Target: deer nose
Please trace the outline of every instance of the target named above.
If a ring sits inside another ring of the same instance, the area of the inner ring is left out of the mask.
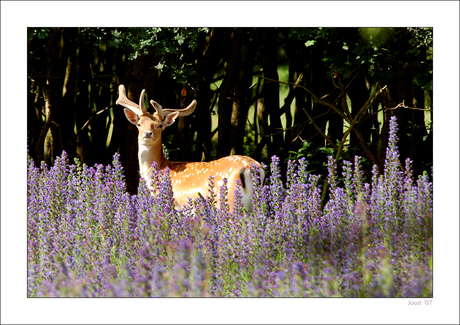
[[[145,131],[143,134],[143,138],[152,138],[153,136],[153,132],[151,131]]]

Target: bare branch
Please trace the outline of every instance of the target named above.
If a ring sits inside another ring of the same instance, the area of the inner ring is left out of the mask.
[[[423,108],[410,107],[405,105],[403,100],[403,102],[398,104],[397,106],[392,108],[384,107],[385,110],[394,110],[398,108],[403,108],[416,110],[427,111],[432,111],[432,109],[427,108],[423,109]]]
[[[344,139],[346,139],[346,137],[351,130],[349,129],[344,136],[341,142],[340,147],[337,147],[336,144],[331,141],[329,137],[325,135],[325,134],[319,126],[315,123],[313,119],[309,114],[305,108],[304,107],[304,112],[305,112],[310,121],[310,122],[321,135],[337,152],[336,159],[338,158],[342,150]],[[351,159],[348,155],[344,153],[344,154],[347,158],[351,160]]]
[[[376,83],[375,86],[375,91],[373,95],[367,100],[357,114],[356,113],[355,120],[357,124],[360,121],[361,117],[367,109],[370,107],[377,97],[379,95],[386,89],[387,85],[381,88],[377,91],[378,83]]]
[[[339,83],[341,94],[340,99],[341,97],[341,103],[342,109],[345,113],[347,117],[349,117],[350,118],[346,120],[350,123],[351,121],[349,120],[353,119],[353,118],[348,106],[347,99],[346,90],[342,80],[342,78],[340,74],[337,74],[336,76]]]
[[[317,98],[310,90],[302,85],[298,85],[296,86],[303,89],[306,91],[313,97],[314,101],[322,105],[327,106],[331,108],[342,117],[342,118],[347,119],[343,112],[341,112],[338,108],[331,104],[327,102]],[[256,74],[257,77],[270,81],[288,85],[295,85],[295,83],[289,82],[283,82],[278,80],[272,79]]]

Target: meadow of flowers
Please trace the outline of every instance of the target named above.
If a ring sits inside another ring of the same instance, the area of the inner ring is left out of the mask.
[[[374,167],[371,180],[366,183],[359,156],[352,162],[344,161],[340,170],[332,157],[328,161],[329,200],[321,211],[321,177],[308,173],[307,160],[288,161],[286,181],[282,181],[279,158],[274,156],[267,170],[269,176],[263,185],[255,175],[253,182],[256,188],[253,198],[253,212],[243,210],[238,187],[235,210],[231,213],[226,202],[227,190],[225,186],[216,191],[212,177],[209,183],[209,195],[193,200],[179,210],[175,210],[168,172],[157,172],[152,179],[158,190],[156,195],[151,195],[143,179],[140,183],[137,196],[127,193],[118,153],[114,155],[112,165],[88,167],[76,161],[72,165],[64,151],[53,166],[35,166],[30,157],[28,164],[28,297],[432,297],[432,182],[427,174],[413,177],[410,159],[401,167],[397,145],[397,120],[392,117],[384,172],[381,176]]]

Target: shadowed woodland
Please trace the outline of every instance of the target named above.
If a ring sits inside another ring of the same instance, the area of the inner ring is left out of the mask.
[[[28,28],[28,92],[27,113],[28,151],[38,166],[42,160],[49,164],[64,150],[69,156],[89,165],[110,163],[115,152],[120,153],[129,193],[135,193],[139,182],[137,150],[137,128],[127,121],[120,106],[115,105],[119,83],[126,86],[128,98],[136,102],[143,88],[146,94],[164,107],[183,108],[196,98],[198,105],[193,115],[181,118],[163,133],[163,142],[169,150],[170,159],[181,161],[207,161],[232,154],[245,154],[268,164],[272,155],[278,155],[282,161],[306,156],[311,172],[326,175],[326,156],[352,161],[355,155],[363,156],[365,172],[369,175],[373,164],[383,171],[390,116],[398,117],[401,158],[411,157],[416,176],[432,166],[432,52],[432,28]]]

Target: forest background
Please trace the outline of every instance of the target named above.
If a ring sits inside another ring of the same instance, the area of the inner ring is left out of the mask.
[[[434,323],[458,323],[458,313],[452,313],[458,306],[458,110],[459,2],[440,1],[408,2],[336,2],[298,2],[290,3],[268,2],[262,7],[259,2],[245,2],[244,6],[223,2],[218,4],[187,2],[178,6],[176,2],[143,3],[141,16],[138,6],[115,2],[108,6],[108,2],[37,2],[27,3],[27,11],[24,2],[2,1],[1,56],[1,95],[2,175],[1,262],[2,296],[9,296],[1,302],[2,323],[62,322],[69,314],[77,322],[103,322],[109,320],[120,322],[145,322],[153,315],[150,299],[130,301],[122,300],[68,300],[41,301],[26,299],[26,281],[22,280],[26,272],[26,178],[27,162],[25,150],[27,143],[26,105],[27,79],[27,28],[32,26],[81,26],[83,21],[90,26],[234,26],[236,16],[240,25],[274,26],[306,25],[311,26],[434,26],[435,68],[434,74],[436,102],[442,109],[438,110],[434,124],[440,126],[434,138],[435,193],[434,197],[435,213],[446,217],[436,218],[434,229],[435,244],[434,249],[435,263],[434,282],[435,302],[430,308],[408,309],[406,299],[392,300],[361,299],[358,304],[355,299],[309,300],[307,307],[303,300],[284,299],[262,300],[207,300],[207,313],[195,313],[203,308],[202,300],[174,301],[174,308],[168,300],[155,300],[155,319],[159,322],[190,322],[198,319],[202,322],[215,322],[216,318],[229,310],[239,310],[235,313],[225,313],[229,320],[248,323],[264,321],[271,322],[307,322],[318,322],[327,319],[331,322],[345,322],[349,320],[367,322],[376,315],[386,322],[411,323],[417,320]],[[120,310],[132,307],[136,313],[112,313],[114,307]],[[224,15],[208,15],[210,11],[214,13],[226,12]],[[75,314],[75,309],[86,311]]]
[[[433,159],[433,80],[433,29],[429,27],[407,28],[178,28],[32,28],[28,29],[27,49],[28,53],[27,78],[28,83],[27,124],[29,153],[38,166],[42,160],[49,164],[63,151],[89,165],[110,163],[114,152],[120,152],[129,192],[135,193],[138,185],[137,129],[127,121],[120,106],[115,105],[120,83],[128,88],[128,97],[136,102],[142,89],[146,89],[147,95],[165,107],[183,108],[195,98],[199,105],[192,116],[181,118],[163,133],[163,142],[169,150],[171,159],[178,161],[207,161],[233,154],[249,155],[268,164],[271,155],[278,155],[285,162],[291,158],[307,157],[311,172],[324,175],[326,171],[326,156],[352,161],[355,154],[365,158],[364,166],[369,176],[373,164],[383,170],[387,140],[389,116],[396,115],[400,124],[400,148],[402,157],[411,157],[416,175],[430,170]]]

